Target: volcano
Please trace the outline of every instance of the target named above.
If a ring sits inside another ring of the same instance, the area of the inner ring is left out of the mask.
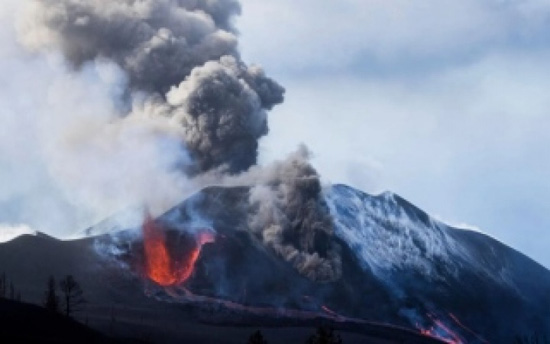
[[[346,343],[378,342],[391,343],[511,343],[517,335],[550,331],[550,272],[524,255],[481,233],[454,228],[438,221],[397,195],[389,193],[373,196],[343,185],[335,185],[325,189],[326,210],[334,220],[334,235],[324,238],[338,245],[342,266],[341,277],[333,281],[319,282],[306,277],[262,242],[261,238],[249,228],[249,187],[211,187],[204,189],[156,219],[148,218],[140,228],[112,229],[107,236],[104,224],[89,229],[90,238],[64,243],[51,238],[25,236],[0,246],[0,270],[11,276],[26,301],[40,303],[48,275],[73,274],[82,284],[89,302],[86,316],[91,326],[104,332],[114,328],[123,335],[135,334],[137,328],[160,342],[240,342],[256,327],[271,327],[271,342],[295,342],[284,329],[292,326],[294,335],[305,339],[307,329],[326,322],[343,333]]]

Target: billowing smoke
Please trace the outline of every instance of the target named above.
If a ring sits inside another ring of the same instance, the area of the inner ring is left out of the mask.
[[[249,216],[249,224],[252,230],[262,239],[264,243],[289,262],[303,275],[313,280],[322,281],[332,281],[338,279],[342,272],[342,264],[339,252],[339,248],[332,239],[334,229],[334,225],[322,196],[322,189],[318,174],[309,163],[309,153],[305,147],[301,147],[298,151],[290,156],[284,161],[274,163],[271,167],[262,170],[259,182],[250,192],[250,201],[253,208]]]
[[[171,117],[184,128],[186,135],[186,143],[196,159],[198,172],[203,172],[219,167],[227,167],[230,173],[242,171],[256,164],[258,140],[268,132],[267,120],[265,109],[271,107],[282,100],[282,88],[265,77],[261,69],[254,67],[247,67],[232,56],[224,56],[218,61],[211,61],[200,67],[194,69],[189,77],[176,88],[172,88],[167,97],[170,107],[165,115]],[[151,105],[162,110],[164,103]]]
[[[23,34],[22,40],[31,50],[59,50],[76,69],[85,63],[101,57],[115,61],[129,76],[131,88],[163,94],[183,80],[196,67],[225,55],[236,55],[237,38],[231,31],[229,18],[239,10],[239,4],[229,1],[148,0],[144,1],[126,0],[107,1],[99,0],[33,0],[27,9],[27,16],[22,25]],[[213,17],[211,10],[215,11],[217,22]],[[221,22],[223,27],[217,26]]]
[[[87,63],[103,59],[115,62],[128,76],[128,87],[124,96],[136,98],[136,91],[142,94],[131,111],[170,118],[172,123],[182,127],[187,148],[195,164],[188,172],[197,173],[223,167],[231,172],[241,172],[255,164],[259,138],[267,134],[266,110],[283,101],[284,89],[266,76],[260,67],[248,67],[240,59],[237,49],[237,38],[231,26],[231,17],[240,11],[239,3],[231,0],[148,0],[144,1],[128,0],[107,1],[99,0],[31,0],[20,26],[21,42],[32,51],[61,52],[72,68],[79,69]]]
[[[146,204],[151,208],[163,209],[178,202],[193,188],[210,183],[251,185],[249,225],[253,232],[269,247],[306,277],[321,281],[335,280],[342,274],[338,248],[331,239],[334,227],[323,199],[319,175],[308,162],[309,154],[304,147],[286,160],[267,167],[256,166],[259,139],[268,133],[267,111],[283,101],[284,88],[265,75],[260,67],[246,65],[240,58],[236,33],[231,19],[240,12],[239,2],[231,0],[26,0],[18,25],[19,41],[28,53],[48,61],[64,61],[61,69],[57,63],[44,107],[34,109],[40,119],[39,126],[46,129],[45,142],[48,171],[62,188],[70,191],[70,202],[92,204],[113,211],[132,202]]]

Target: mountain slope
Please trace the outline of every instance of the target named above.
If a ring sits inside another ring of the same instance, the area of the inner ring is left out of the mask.
[[[54,314],[38,306],[0,299],[0,342],[7,343],[88,343],[122,343],[106,337],[69,318],[63,316],[59,314]]]
[[[335,223],[335,234],[328,238],[338,246],[342,267],[341,277],[333,281],[320,283],[304,277],[293,266],[264,244],[258,234],[249,228],[250,189],[246,187],[212,187],[204,189],[155,220],[156,226],[165,230],[169,245],[177,252],[186,249],[186,233],[206,228],[216,231],[216,241],[203,247],[190,278],[181,286],[161,287],[145,278],[144,247],[140,228],[128,228],[120,232],[113,218],[88,232],[105,231],[106,224],[113,223],[116,233],[70,242],[61,242],[51,238],[26,236],[0,246],[0,271],[6,271],[22,292],[25,299],[39,304],[49,273],[59,277],[72,272],[82,284],[90,303],[87,309],[90,325],[105,331],[112,329],[114,317],[124,336],[145,329],[163,343],[185,339],[189,342],[239,342],[223,335],[226,327],[257,326],[299,326],[310,327],[326,321],[343,331],[358,333],[369,338],[384,338],[390,342],[424,343],[437,341],[421,334],[455,343],[511,343],[516,335],[550,330],[550,272],[527,257],[483,234],[452,228],[431,218],[425,213],[400,197],[389,193],[374,197],[341,184],[325,189],[327,209]],[[244,338],[248,329],[243,329],[239,334]],[[286,342],[281,337],[271,342]],[[365,337],[359,337],[356,342],[364,342]]]
[[[41,305],[48,277],[52,275],[59,279],[67,274],[73,274],[82,287],[87,304],[76,316],[77,320],[85,322],[91,327],[115,338],[129,338],[123,342],[235,344],[245,342],[250,334],[260,327],[270,343],[303,342],[321,323],[330,324],[338,330],[348,344],[358,343],[389,344],[398,343],[435,344],[440,342],[411,331],[374,324],[359,324],[329,317],[317,312],[285,312],[283,308],[273,311],[269,304],[257,305],[262,312],[251,312],[247,309],[236,309],[204,300],[191,302],[178,299],[143,279],[137,272],[130,271],[120,261],[114,262],[104,254],[105,243],[115,239],[104,236],[66,242],[42,235],[34,236],[26,235],[0,245],[0,268],[21,292],[23,301]],[[19,314],[24,319],[31,319],[35,314],[42,315],[44,311],[31,306],[4,308],[8,304],[0,302],[0,318],[5,317],[6,321],[0,322],[0,339],[46,340],[49,332],[37,332],[35,337],[20,337]],[[191,284],[185,285],[191,289],[196,287],[204,272],[198,269]],[[219,299],[224,300],[233,298],[238,299],[239,295],[231,297],[227,292]],[[53,343],[63,342],[64,336],[50,338]],[[203,256],[200,264],[205,264],[210,258]],[[54,318],[51,330],[58,328]],[[287,279],[291,284],[293,278],[291,274]],[[31,324],[25,324],[23,329],[28,329]],[[276,301],[283,299],[282,294]]]
[[[398,304],[407,305],[398,311],[413,322],[429,322],[433,318],[444,319],[460,331],[461,327],[453,318],[459,318],[461,324],[467,323],[469,328],[496,342],[511,340],[515,334],[547,331],[550,323],[550,271],[520,253],[481,233],[453,228],[431,218],[424,212],[398,196],[388,193],[377,196],[372,196],[343,185],[337,185],[326,191],[326,198],[336,223],[336,235],[347,242],[365,271],[372,273],[378,281],[384,283]]]
[[[301,276],[292,267],[263,245],[248,226],[249,205],[248,201],[249,189],[212,187],[204,190],[164,215],[159,220],[166,229],[196,222],[209,224],[219,233],[219,240],[214,244],[205,247],[196,272],[185,286],[194,293],[216,297],[251,305],[334,312],[342,317],[357,318],[412,328],[455,342],[508,342],[519,334],[548,331],[550,322],[550,272],[522,254],[483,234],[452,228],[434,219],[399,196],[388,193],[378,196],[372,196],[344,185],[336,185],[325,190],[326,202],[335,223],[335,235],[332,239],[339,245],[343,271],[340,279],[326,283],[317,283]]]

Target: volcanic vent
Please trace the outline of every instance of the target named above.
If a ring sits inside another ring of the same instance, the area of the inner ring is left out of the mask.
[[[139,274],[158,285],[162,287],[167,287],[180,285],[187,281],[192,275],[194,271],[195,265],[200,255],[203,245],[214,242],[215,238],[212,230],[206,228],[182,230],[172,228],[164,224],[154,220],[150,215],[147,215],[142,226],[142,241],[136,242],[131,252],[127,252],[131,258],[131,264]]]

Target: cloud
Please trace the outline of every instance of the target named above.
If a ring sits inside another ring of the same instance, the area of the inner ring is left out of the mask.
[[[271,136],[262,141],[263,160],[268,161],[286,153],[298,142],[305,142],[314,153],[313,163],[323,177],[331,181],[347,183],[373,193],[390,190],[400,194],[431,213],[438,213],[454,222],[473,222],[488,233],[544,262],[548,261],[544,245],[532,240],[532,235],[550,238],[544,229],[550,221],[547,202],[542,201],[550,190],[547,177],[550,173],[550,164],[545,158],[545,149],[550,143],[550,119],[548,112],[550,101],[544,90],[550,89],[550,54],[530,55],[509,53],[488,57],[478,62],[429,77],[410,80],[366,79],[344,75],[289,80],[287,103],[272,117]],[[366,171],[363,176],[349,175],[350,171]]]
[[[29,227],[25,225],[12,225],[0,224],[0,243],[8,242],[22,235],[28,234],[31,235],[36,235],[36,231],[33,230]]]
[[[314,73],[321,69],[326,73],[340,72],[344,70],[359,69],[373,73],[391,73],[396,70],[402,73],[447,66],[448,62],[467,61],[489,50],[495,51],[507,46],[536,45],[544,42],[549,25],[550,7],[547,2],[537,0],[515,1],[485,0],[426,0],[419,2],[403,0],[390,1],[368,0],[319,1],[307,0],[298,2],[283,0],[268,4],[255,0],[242,0],[244,17],[238,22],[244,37],[244,55],[249,59],[259,59],[279,73]]]
[[[550,87],[550,45],[544,37],[548,31],[550,6],[546,1],[430,1],[416,2],[394,1],[293,2],[282,1],[265,6],[253,0],[244,0],[242,22],[244,54],[248,60],[262,60],[266,69],[280,78],[288,90],[285,104],[272,115],[271,136],[261,140],[262,163],[280,157],[301,141],[309,146],[314,156],[312,161],[323,177],[333,182],[344,182],[373,193],[390,190],[400,194],[431,213],[439,214],[453,223],[474,223],[484,231],[549,266],[550,259],[544,243],[549,240],[550,204],[544,200],[550,191],[550,166],[545,149],[550,143],[550,102],[547,94]],[[267,13],[261,22],[247,13]],[[277,24],[285,19],[284,27]]]

